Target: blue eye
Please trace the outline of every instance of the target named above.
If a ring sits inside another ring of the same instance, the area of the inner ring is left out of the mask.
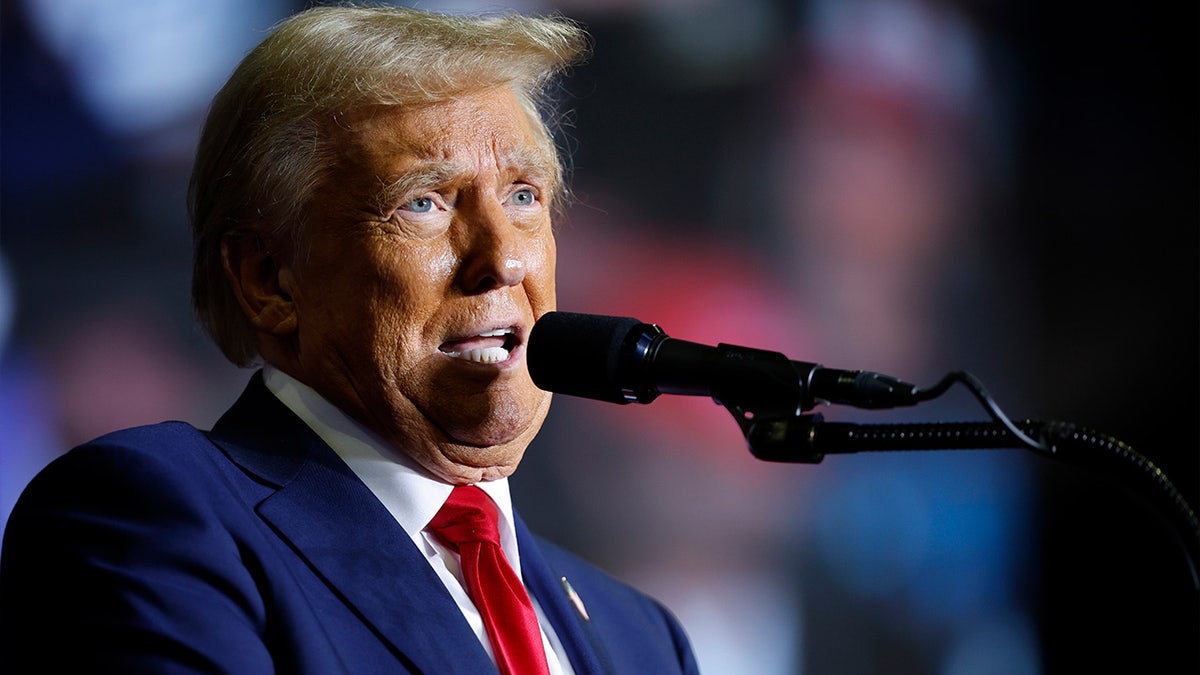
[[[534,193],[531,189],[523,189],[514,193],[510,198],[516,205],[524,206],[531,205],[536,201],[536,197]]]
[[[433,200],[427,197],[419,197],[408,202],[404,206],[405,209],[416,213],[425,213],[433,210],[434,204]]]

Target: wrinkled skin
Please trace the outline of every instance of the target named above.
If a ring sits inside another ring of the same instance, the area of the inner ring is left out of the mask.
[[[525,343],[535,320],[555,307],[555,245],[548,203],[554,191],[552,157],[538,144],[531,122],[509,88],[501,87],[465,95],[453,101],[416,108],[373,106],[340,118],[331,132],[340,153],[331,178],[318,190],[310,206],[307,240],[309,254],[289,262],[253,242],[226,240],[226,270],[246,312],[258,330],[263,358],[311,387],[443,481],[461,485],[511,475],[547,414],[551,396],[532,385],[525,359]]]

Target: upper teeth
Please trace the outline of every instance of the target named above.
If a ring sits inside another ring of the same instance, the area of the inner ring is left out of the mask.
[[[480,333],[480,337],[495,337],[504,336],[512,333],[512,330],[506,328],[504,329],[498,329],[486,332]]]

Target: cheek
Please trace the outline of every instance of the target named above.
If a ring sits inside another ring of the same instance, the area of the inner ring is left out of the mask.
[[[427,245],[425,246],[398,247],[372,262],[376,269],[383,292],[379,294],[386,305],[377,309],[385,311],[395,308],[404,310],[398,314],[413,313],[418,316],[425,316],[433,312],[443,296],[455,270],[456,260],[453,251],[446,245]]]
[[[537,319],[542,313],[554,310],[556,306],[556,243],[552,234],[536,239],[531,248],[531,252],[527,259],[526,291]]]
[[[452,255],[432,248],[406,248],[402,247],[372,258],[369,264],[374,271],[359,287],[344,289],[346,298],[364,298],[362,323],[372,324],[376,350],[394,358],[397,348],[403,353],[421,353],[418,348],[426,338],[425,331],[432,317],[440,307],[447,279],[454,265]],[[357,334],[360,339],[371,333],[364,331]],[[353,332],[357,327],[347,326]]]
[[[450,246],[431,247],[414,252],[408,264],[417,268],[417,273],[425,283],[442,288],[454,274],[457,266],[457,258]],[[400,260],[399,264],[404,264],[405,260]]]

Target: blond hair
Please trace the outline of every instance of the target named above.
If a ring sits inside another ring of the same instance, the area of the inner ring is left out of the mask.
[[[258,237],[276,255],[293,256],[302,250],[305,206],[331,166],[329,125],[338,115],[365,105],[418,105],[444,101],[468,92],[494,86],[510,85],[531,118],[543,149],[555,162],[554,189],[562,185],[561,160],[538,108],[549,80],[584,56],[588,41],[582,29],[566,19],[516,16],[474,17],[444,15],[397,7],[316,7],[288,18],[247,55],[215,98],[203,129],[192,174],[188,202],[194,249],[192,300],[197,320],[231,362],[245,367],[258,357],[255,331],[244,314],[223,273],[222,240],[231,231]]]

